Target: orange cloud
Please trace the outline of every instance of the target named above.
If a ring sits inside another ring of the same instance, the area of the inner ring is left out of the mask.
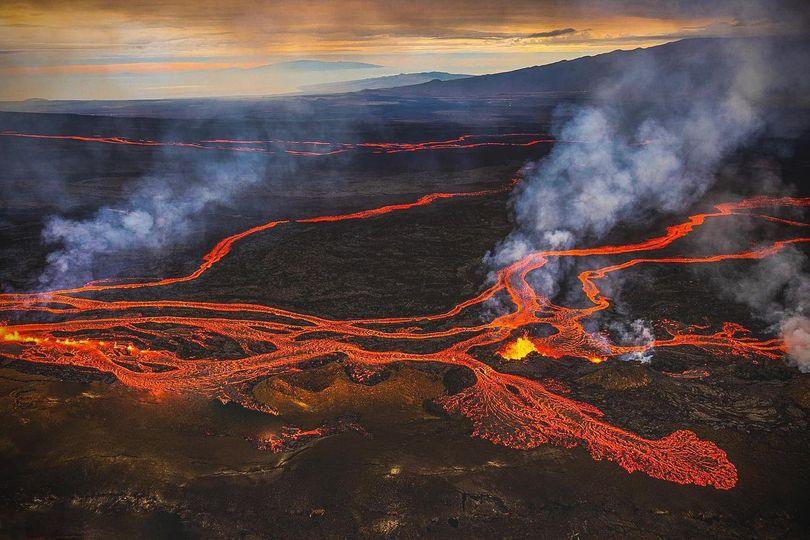
[[[301,0],[268,0],[252,3],[234,0],[20,0],[0,2],[0,72],[6,80],[0,90],[0,99],[34,94],[53,95],[60,89],[87,94],[77,78],[100,80],[118,73],[157,78],[176,73],[194,79],[199,71],[212,79],[225,68],[246,68],[286,60],[307,58],[351,60],[384,57],[386,66],[414,71],[455,69],[470,73],[522,67],[519,62],[551,61],[615,49],[654,45],[687,36],[743,34],[786,31],[786,25],[800,26],[804,18],[787,16],[779,4],[757,0],[742,3],[733,0],[666,2],[657,3],[644,0],[589,1],[529,0]],[[500,60],[483,68],[478,60],[463,63],[475,54]],[[281,82],[279,76],[271,81],[262,80],[258,91]],[[216,80],[233,77],[227,72]],[[111,95],[121,88],[112,84]],[[503,61],[508,54],[517,60]],[[441,60],[454,55],[453,62]]]
[[[124,73],[156,73],[213,70],[229,68],[248,68],[255,67],[262,64],[255,62],[215,62],[204,61],[200,62],[143,62],[96,64],[77,64],[34,66],[17,66],[0,68],[0,73],[7,75],[24,74],[101,74]]]

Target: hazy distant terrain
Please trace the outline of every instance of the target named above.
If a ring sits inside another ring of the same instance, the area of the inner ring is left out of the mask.
[[[647,81],[643,80],[645,67],[653,65],[662,67],[670,77],[680,81],[680,95],[686,98],[706,73],[707,68],[728,74],[731,84],[735,70],[734,55],[747,50],[756,50],[761,62],[782,73],[806,73],[810,67],[810,60],[804,52],[810,44],[809,37],[791,37],[787,38],[687,39],[654,47],[625,50],[557,62],[549,65],[529,67],[513,71],[452,81],[433,81],[419,85],[389,90],[387,94],[412,97],[423,96],[462,98],[473,98],[552,93],[591,93],[613,80],[620,74],[636,73],[640,87]],[[806,78],[796,76],[794,80],[802,86],[791,89],[793,97],[805,98],[809,83]],[[646,99],[655,99],[655,95],[648,95]]]
[[[420,73],[409,73],[334,83],[327,83],[301,86],[301,92],[310,94],[354,92],[364,90],[386,89],[420,84],[436,80],[443,81],[460,79],[470,77],[470,75],[456,74],[441,72],[424,72]]]
[[[756,50],[761,62],[792,80],[791,84],[771,90],[767,99],[780,107],[807,109],[810,83],[800,74],[810,72],[810,56],[796,52],[808,49],[810,38],[689,39],[649,48],[614,52],[489,75],[473,76],[433,73],[408,74],[302,87],[306,93],[325,93],[329,96],[285,96],[117,101],[68,101],[35,99],[16,102],[0,102],[0,111],[91,114],[195,119],[225,117],[268,118],[281,116],[303,120],[309,117],[328,122],[342,116],[361,118],[383,118],[396,110],[412,109],[407,113],[437,119],[446,113],[451,117],[462,109],[495,109],[519,119],[529,108],[548,112],[563,101],[602,100],[605,82],[616,78],[617,74],[637,72],[640,84],[650,83],[643,79],[643,66],[663,65],[674,83],[666,95],[624,93],[623,98],[649,101],[686,98],[691,84],[701,81],[710,65],[720,86],[733,83],[735,67],[727,58],[733,58],[736,50]],[[295,69],[312,69],[310,62],[289,63]],[[485,121],[488,114],[477,114],[468,121]],[[327,63],[315,63],[317,69],[334,69]],[[429,82],[411,81],[409,77],[430,78]],[[526,111],[509,111],[513,107],[528,107]],[[279,68],[273,65],[255,70]],[[347,69],[357,68],[348,62]]]

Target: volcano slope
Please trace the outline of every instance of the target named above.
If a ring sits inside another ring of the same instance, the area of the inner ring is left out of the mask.
[[[13,535],[192,535],[300,537],[455,536],[803,536],[807,524],[800,510],[808,478],[808,378],[785,363],[785,343],[741,304],[720,293],[705,268],[735,271],[807,245],[807,196],[771,193],[728,194],[740,179],[726,178],[693,209],[645,226],[629,224],[596,243],[561,251],[533,253],[488,275],[483,256],[512,229],[506,205],[521,161],[541,156],[547,137],[510,130],[471,138],[450,133],[434,140],[370,141],[338,153],[287,153],[284,160],[300,160],[287,181],[250,191],[230,206],[244,212],[232,219],[200,217],[200,234],[183,248],[123,253],[124,264],[100,260],[98,280],[2,294],[2,407],[9,421],[3,429],[3,527]],[[19,130],[5,138],[31,152],[69,152],[90,145],[110,146],[130,166],[156,147],[125,136],[21,137]],[[26,273],[41,270],[46,247],[32,244],[26,209],[17,199],[20,217],[9,226],[6,257]],[[551,260],[575,265],[563,295],[549,299],[534,285]],[[188,140],[218,142],[169,147],[169,153],[217,152],[254,154],[209,135]],[[626,340],[614,322],[651,320],[654,334],[644,342]],[[757,232],[757,243],[736,242],[730,232],[743,224]],[[700,234],[732,236],[721,248],[706,250]],[[106,185],[78,172],[73,188]],[[272,204],[274,192],[299,197],[297,204]],[[330,185],[336,168],[353,181]],[[18,284],[33,278],[5,268]],[[800,158],[788,165],[804,176]],[[93,195],[114,200],[120,191]]]

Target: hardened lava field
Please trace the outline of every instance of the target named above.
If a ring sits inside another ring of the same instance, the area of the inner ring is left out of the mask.
[[[3,280],[10,285],[0,297],[4,427],[0,435],[3,464],[2,527],[35,535],[186,534],[301,536],[522,535],[538,526],[550,537],[609,534],[633,537],[664,530],[667,536],[801,536],[806,518],[800,511],[808,479],[808,379],[785,362],[785,339],[715,287],[712,272],[742,272],[764,260],[807,251],[808,194],[728,193],[738,178],[726,177],[693,207],[649,223],[624,225],[602,238],[569,248],[527,252],[493,271],[481,262],[512,228],[508,200],[524,181],[521,163],[543,157],[556,140],[543,130],[522,125],[460,133],[448,127],[409,125],[381,140],[360,132],[315,138],[242,139],[193,128],[167,139],[162,132],[115,133],[99,119],[60,133],[52,121],[8,115],[0,139],[5,155],[13,156],[3,181],[18,179],[29,155],[47,156],[53,167],[74,166],[75,181],[60,198],[82,201],[69,211],[80,217],[126,193],[144,162],[158,167],[204,154],[225,160],[244,155],[274,180],[243,193],[227,208],[213,208],[176,249],[125,253],[96,262],[91,281],[38,283],[48,252],[35,237],[44,216],[63,203],[40,192],[14,194],[3,231]],[[617,321],[650,321],[645,340],[628,340]],[[563,294],[545,292],[543,275],[567,267]],[[806,175],[806,149],[801,148],[784,169]],[[89,158],[101,147],[110,164],[102,178]],[[756,233],[756,242],[736,242],[731,232],[740,226]],[[701,235],[730,239],[707,246]]]

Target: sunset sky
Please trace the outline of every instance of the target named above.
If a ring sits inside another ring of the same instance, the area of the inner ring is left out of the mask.
[[[449,0],[369,1],[363,0],[295,1],[240,2],[229,0],[51,0],[25,1],[3,0],[0,4],[0,100],[36,98],[63,99],[131,99],[198,96],[261,95],[296,91],[300,85],[431,70],[473,74],[491,73],[623,48],[649,46],[692,36],[738,36],[796,32],[801,21],[784,15],[791,4],[749,1],[631,1],[570,2],[537,0],[465,1]],[[383,67],[305,70],[262,66],[303,59],[312,60],[372,63]]]

